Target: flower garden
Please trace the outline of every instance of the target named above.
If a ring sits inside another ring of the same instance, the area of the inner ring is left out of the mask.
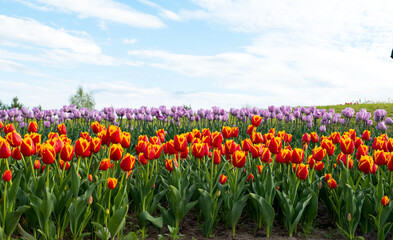
[[[346,239],[362,238],[364,234],[374,233],[379,240],[391,236],[393,217],[391,200],[393,185],[393,138],[389,138],[389,127],[393,122],[385,110],[379,109],[372,113],[364,109],[357,112],[349,107],[340,112],[309,107],[271,106],[267,109],[247,108],[226,110],[218,108],[193,110],[182,107],[124,109],[105,108],[101,111],[65,106],[57,110],[23,109],[0,110],[0,208],[0,239],[22,238],[28,239],[121,239],[126,231],[130,215],[137,224],[139,238],[147,238],[149,228],[168,229],[167,237],[171,239],[182,238],[181,223],[190,211],[196,213],[201,232],[206,237],[212,237],[216,224],[224,224],[235,238],[241,216],[247,213],[268,238],[274,229],[274,223],[278,223],[286,229],[288,237],[300,232],[307,236],[312,233],[320,204],[324,205],[330,222],[335,225]]]

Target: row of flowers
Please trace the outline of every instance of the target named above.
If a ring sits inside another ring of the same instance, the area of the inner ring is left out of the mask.
[[[221,131],[212,131],[208,128],[198,129],[176,135],[169,140],[165,129],[156,129],[155,135],[139,135],[133,143],[131,134],[114,125],[105,126],[98,122],[93,122],[87,132],[81,132],[76,139],[68,138],[66,124],[58,124],[57,133],[51,132],[46,136],[41,135],[37,122],[28,122],[28,132],[22,137],[11,123],[3,126],[0,138],[0,171],[4,179],[0,185],[2,200],[0,239],[9,239],[16,230],[26,239],[51,239],[68,237],[78,239],[88,236],[106,239],[122,236],[130,209],[135,214],[141,238],[145,238],[150,225],[161,229],[165,223],[172,239],[178,238],[181,234],[180,222],[190,210],[196,211],[202,223],[202,230],[207,237],[211,235],[217,223],[222,220],[231,228],[234,236],[237,224],[242,214],[248,213],[270,237],[274,219],[283,224],[291,237],[300,226],[305,235],[310,233],[317,215],[318,201],[322,201],[326,206],[330,218],[348,239],[354,239],[358,228],[364,234],[376,231],[379,239],[384,239],[389,232],[393,218],[391,211],[393,207],[389,200],[393,186],[393,139],[384,134],[365,130],[360,133],[353,129],[343,132],[333,132],[327,136],[313,132],[293,135],[273,128],[265,132],[260,132],[264,117],[254,115],[245,130],[247,137],[239,136],[239,127],[222,126]]]

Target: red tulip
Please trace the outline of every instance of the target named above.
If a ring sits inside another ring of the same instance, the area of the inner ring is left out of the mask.
[[[256,127],[260,126],[262,119],[263,118],[257,115],[254,115],[251,120],[251,124]]]
[[[221,183],[222,185],[226,183],[227,179],[227,176],[226,176],[222,174],[221,174],[219,178],[220,185]]]
[[[336,186],[338,186],[336,181],[332,178],[328,179],[330,180],[327,180],[328,185],[330,189],[334,189],[338,187]]]
[[[246,162],[246,153],[244,151],[238,150],[232,154],[232,163],[234,167],[240,168],[244,167],[244,166]]]
[[[112,144],[110,150],[110,159],[114,161],[117,161],[121,159],[122,157],[123,149],[120,144]]]
[[[176,151],[180,152],[184,152],[187,148],[187,141],[186,136],[182,134],[183,135],[175,135],[174,140],[174,147]]]
[[[116,188],[118,180],[115,178],[108,177],[107,181],[107,185],[109,189],[113,189]]]
[[[68,144],[64,145],[64,146],[60,152],[60,156],[61,160],[66,161],[71,161],[73,157],[74,153],[74,147],[71,145]]]
[[[123,158],[120,163],[120,166],[123,171],[128,172],[132,170],[135,164],[135,160],[136,158],[128,153],[123,157]]]
[[[90,148],[90,141],[89,143],[86,139],[80,138],[75,142],[75,153],[78,158],[79,156],[83,158],[87,157],[91,155]]]
[[[57,126],[57,130],[60,135],[65,134],[66,136],[67,132],[66,127],[64,124],[60,124]]]
[[[10,181],[12,178],[12,174],[11,170],[5,170],[4,174],[3,175],[3,180],[6,182]]]
[[[108,141],[112,142],[113,143],[117,144],[121,142],[121,136],[122,136],[120,128],[116,126],[112,125],[109,125],[107,129],[106,134]]]
[[[28,132],[30,133],[34,132],[35,134],[38,130],[38,126],[36,122],[30,122],[28,126]]]

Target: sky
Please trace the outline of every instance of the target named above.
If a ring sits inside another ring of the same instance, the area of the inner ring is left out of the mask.
[[[247,106],[264,108],[270,105],[300,106],[341,104],[358,100],[384,101],[392,97],[393,83],[393,61],[390,57],[393,45],[393,1],[389,0],[331,0],[327,1],[291,0],[69,0],[0,0],[0,100],[8,105],[15,96],[27,107],[41,106],[46,109],[62,107],[69,104],[70,97],[80,85],[94,96],[97,110],[108,106],[136,108],[142,106],[156,107],[161,106],[186,105],[196,109],[217,106],[227,109]]]

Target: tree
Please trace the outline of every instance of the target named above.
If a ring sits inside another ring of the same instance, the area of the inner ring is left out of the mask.
[[[4,103],[0,100],[0,110],[4,110],[7,109],[7,105],[6,104],[2,104]]]
[[[23,104],[19,102],[19,100],[17,96],[15,96],[12,100],[11,104],[9,108],[10,109],[16,108],[21,109],[23,106]]]
[[[87,92],[84,92],[82,86],[79,86],[76,93],[70,97],[70,103],[77,107],[78,109],[85,108],[93,109],[95,104],[95,102],[94,98],[91,93]]]

